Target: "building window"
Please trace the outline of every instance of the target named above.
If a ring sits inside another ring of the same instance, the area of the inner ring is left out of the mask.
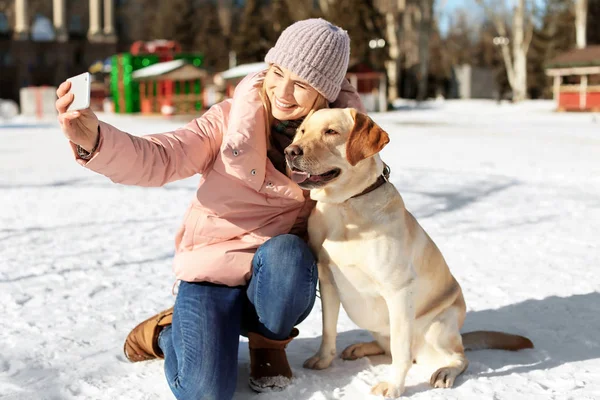
[[[0,51],[0,66],[12,66],[13,62],[12,56],[11,56],[10,52],[4,52]]]
[[[10,28],[8,22],[8,18],[7,18],[5,13],[4,12],[0,12],[0,34],[8,34]]]
[[[83,29],[82,20],[80,15],[71,15],[69,19],[69,31],[70,33],[79,34],[84,34]]]
[[[52,22],[48,17],[38,14],[35,19],[31,29],[31,34],[32,40],[37,41],[52,41],[55,39],[55,35],[53,26]]]

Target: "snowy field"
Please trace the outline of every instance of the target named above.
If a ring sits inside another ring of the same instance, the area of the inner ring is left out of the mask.
[[[600,117],[588,114],[555,114],[551,102],[531,102],[515,106],[472,101],[433,103],[416,109],[409,105],[394,113],[372,115],[391,135],[391,144],[383,151],[383,159],[391,166],[393,179],[408,207],[441,249],[465,294],[468,312],[464,330],[484,329],[510,331],[530,337],[537,348],[516,353],[497,351],[469,352],[470,366],[452,390],[429,388],[430,371],[416,365],[409,373],[405,395],[412,399],[578,399],[600,399]],[[76,164],[56,122],[37,127],[22,123],[0,126],[0,399],[22,400],[93,399],[171,399],[161,361],[131,364],[122,355],[123,340],[131,328],[149,316],[173,304],[171,266],[174,233],[196,188],[198,177],[159,188],[139,188],[116,185]],[[382,357],[352,361],[336,360],[330,369],[318,372],[302,369],[302,362],[317,350],[322,332],[319,300],[309,318],[299,326],[301,336],[289,345],[289,356],[296,380],[285,392],[256,395],[247,387],[249,357],[246,342],[240,342],[239,378],[236,399],[368,400],[370,387],[382,379],[390,359]],[[153,133],[175,128],[184,122],[103,115],[103,119],[133,133]],[[338,352],[351,343],[368,338],[342,313],[339,324]]]

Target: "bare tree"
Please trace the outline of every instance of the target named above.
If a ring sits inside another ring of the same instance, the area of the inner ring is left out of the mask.
[[[265,7],[261,1],[257,0],[247,0],[244,7],[239,23],[232,41],[233,48],[236,52],[237,59],[241,64],[246,63],[262,61],[270,48],[274,44],[269,40],[271,37],[272,23],[265,18]]]
[[[330,10],[333,6],[333,1],[331,0],[318,0],[319,7],[322,13],[326,15],[330,13]]]
[[[478,30],[466,10],[462,9],[455,9],[450,19],[448,30],[444,42],[451,66],[473,63],[472,56],[476,40],[483,34]]]
[[[428,86],[428,79],[430,52],[430,38],[432,34],[433,13],[434,1],[432,0],[420,0],[419,4],[420,12],[419,41],[419,79],[417,100],[422,101],[427,98]]]
[[[401,55],[402,19],[406,4],[405,0],[378,0],[375,5],[384,16],[385,14],[386,30],[385,28],[388,53],[388,59],[386,65],[388,84],[388,100],[392,101],[400,97],[398,90],[400,81],[401,61]]]
[[[231,28],[233,17],[233,0],[218,0],[217,3],[218,13],[219,19],[223,33],[228,38],[231,34]]]
[[[600,0],[593,0],[589,3],[587,12],[588,14],[587,39],[589,43],[594,44],[600,44],[600,24],[597,22],[600,21]]]
[[[158,1],[155,7],[147,7],[145,12],[151,22],[149,29],[151,39],[161,39],[174,40],[180,43],[185,51],[189,51],[193,45],[197,29],[195,7],[192,0],[171,0],[169,1]]]
[[[206,2],[197,6],[196,11],[197,16],[195,23],[198,27],[195,38],[194,45],[194,51],[200,51],[204,56],[203,68],[213,71],[222,71],[228,67],[228,48],[227,37],[224,33],[220,20],[218,10],[218,5],[213,2]]]
[[[373,68],[379,69],[384,67],[385,57],[385,49],[381,47],[372,48],[373,41],[384,37],[384,24],[383,17],[375,7],[372,0],[337,0],[336,4],[334,9],[330,9],[330,14],[326,14],[324,17],[334,24],[342,27],[348,32],[351,42],[351,48],[350,67],[363,63],[367,63]]]
[[[504,1],[499,2],[495,0],[476,0],[484,9],[488,17],[494,24],[499,35],[499,39],[497,43],[500,46],[506,69],[510,86],[513,92],[513,101],[521,101],[527,98],[527,55],[532,38],[534,29],[534,25],[533,21],[535,10],[535,0],[516,0],[510,13],[507,14]],[[512,16],[512,35],[509,35],[509,31],[506,22],[509,16]]]
[[[587,23],[588,5],[588,0],[575,0],[575,12],[576,34],[576,42],[577,48],[586,48]]]
[[[284,0],[271,0],[270,9],[270,17],[273,22],[273,32],[274,36],[272,40],[274,43],[278,38],[283,30],[293,23],[293,21],[288,7],[288,3]]]

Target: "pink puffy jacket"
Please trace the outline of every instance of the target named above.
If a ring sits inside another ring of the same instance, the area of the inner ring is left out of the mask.
[[[232,286],[245,284],[250,277],[252,260],[255,250],[271,237],[289,232],[296,226],[304,225],[314,204],[303,190],[273,166],[267,157],[266,119],[258,88],[265,75],[265,71],[247,77],[237,86],[233,97],[210,108],[207,112],[184,127],[172,132],[137,137],[121,131],[108,124],[100,122],[100,141],[98,150],[90,161],[76,159],[80,164],[121,184],[156,187],[201,173],[199,186],[175,238],[176,251],[173,268],[177,278],[186,281],[205,281]],[[362,104],[354,88],[345,81],[342,90],[333,107],[353,107],[363,111]]]

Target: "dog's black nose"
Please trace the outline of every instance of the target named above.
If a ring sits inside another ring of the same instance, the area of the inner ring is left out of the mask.
[[[302,150],[299,146],[295,145],[289,145],[284,151],[286,155],[287,156],[291,159],[293,159],[303,154]]]

